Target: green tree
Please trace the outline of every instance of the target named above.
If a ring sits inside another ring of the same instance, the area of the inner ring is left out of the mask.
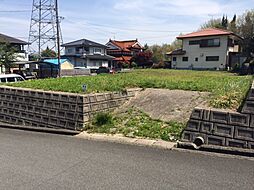
[[[219,28],[219,29],[223,28],[221,19],[219,18],[217,19],[211,19],[203,24],[201,25],[201,29],[212,28]]]
[[[41,57],[44,58],[51,58],[56,57],[56,52],[55,51],[50,49],[47,47],[46,49],[41,52]]]
[[[244,54],[245,52],[246,56],[251,57],[251,53],[254,53],[254,9],[249,11],[248,11],[239,17],[237,21],[237,26],[238,34],[244,39],[243,46]]]
[[[233,17],[232,21],[230,22],[228,26],[228,30],[233,32],[236,33],[237,33],[237,27],[236,22],[237,20],[236,13]]]
[[[3,67],[5,68],[5,72],[8,73],[10,73],[10,68],[12,67],[12,63],[18,60],[16,59],[19,57],[21,57],[16,54],[17,51],[16,48],[15,48],[9,44],[7,43],[0,43],[0,62],[1,72],[3,72]]]

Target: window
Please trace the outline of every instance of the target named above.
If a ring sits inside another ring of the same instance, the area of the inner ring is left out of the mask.
[[[187,62],[188,61],[188,57],[183,57],[182,60],[183,62]]]
[[[94,53],[97,54],[101,54],[102,53],[102,49],[100,48],[94,48]]]
[[[67,53],[73,53],[73,49],[72,48],[68,48],[67,51]]]
[[[7,77],[7,82],[15,82],[15,77],[9,77],[8,79]]]
[[[199,45],[200,44],[200,40],[190,40],[189,43],[189,45]]]
[[[206,61],[219,61],[219,56],[206,56]]]
[[[6,78],[1,78],[0,81],[1,83],[5,83],[6,82]]]
[[[173,61],[177,61],[177,58],[175,57],[173,57]]]
[[[195,61],[198,62],[198,57],[197,58],[196,56]]]
[[[200,41],[200,47],[219,47],[220,45],[220,39],[218,38],[214,39],[205,39]]]
[[[16,81],[22,81],[24,80],[20,77],[16,77]]]

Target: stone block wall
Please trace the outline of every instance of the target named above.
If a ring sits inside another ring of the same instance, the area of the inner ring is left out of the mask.
[[[182,137],[182,141],[193,142],[196,137],[200,136],[204,138],[205,144],[212,145],[224,146],[241,148],[245,148],[254,149],[254,86],[252,86],[242,109],[241,112],[235,112],[212,109],[208,109],[196,108],[193,111],[189,121],[186,128],[183,132]]]
[[[99,93],[95,94],[89,94],[85,95],[79,94],[55,92],[17,88],[11,87],[0,87],[0,122],[8,123],[16,125],[22,125],[36,127],[44,127],[57,129],[82,130],[84,124],[88,122],[95,113],[106,111],[110,111],[122,105],[137,93],[141,89],[131,89],[124,92]]]

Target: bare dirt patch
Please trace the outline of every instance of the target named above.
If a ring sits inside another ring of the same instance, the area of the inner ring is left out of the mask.
[[[206,92],[188,91],[178,90],[156,89],[146,89],[140,92],[136,97],[132,99],[120,109],[127,109],[132,107],[136,107],[144,112],[154,119],[159,119],[163,121],[168,121],[187,122],[193,109],[196,107],[208,107],[209,95],[211,94]]]

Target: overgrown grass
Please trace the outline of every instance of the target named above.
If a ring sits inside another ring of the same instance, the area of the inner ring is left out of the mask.
[[[119,113],[110,114],[112,113],[99,113],[90,124],[84,129],[89,132],[105,133],[110,134],[122,134],[128,137],[142,137],[156,139],[160,139],[168,141],[175,141],[180,138],[180,134],[185,125],[183,123],[173,122],[164,122],[159,120],[155,120],[151,119],[148,115],[135,108],[130,109]],[[112,122],[107,122],[102,125],[96,123],[101,123],[100,121],[101,115],[104,115],[103,122],[105,118],[112,118]]]
[[[82,84],[86,84],[88,88],[87,93],[111,91],[118,91],[127,88],[137,87],[146,88],[156,88],[175,89],[210,92],[212,93],[210,104],[212,107],[221,108],[228,108],[237,109],[244,98],[252,82],[252,76],[238,76],[234,74],[226,72],[208,71],[196,71],[174,70],[156,70],[148,69],[146,70],[136,70],[132,72],[113,75],[104,75],[81,77],[70,77],[55,79],[36,80],[19,83],[10,84],[8,85],[20,87],[33,88],[56,91],[61,91],[78,93],[82,93]]]

